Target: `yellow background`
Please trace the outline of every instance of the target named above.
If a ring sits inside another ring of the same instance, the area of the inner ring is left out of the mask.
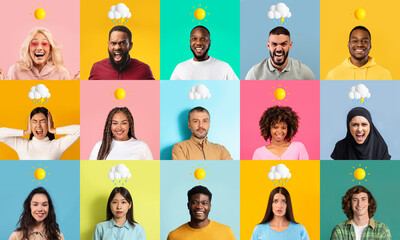
[[[130,52],[130,56],[139,60],[149,65],[154,75],[155,79],[160,79],[160,8],[159,0],[133,1],[118,1],[114,0],[110,1],[82,0],[81,3],[81,26],[81,32],[80,53],[81,59],[80,63],[81,79],[86,80],[89,78],[91,68],[94,63],[109,57],[108,52],[108,36],[110,29],[115,25],[107,16],[111,6],[120,3],[124,3],[129,9],[132,15],[128,20],[125,26],[129,28],[132,33],[132,38],[133,46]]]
[[[80,230],[81,232],[80,239],[92,239],[93,232],[97,224],[106,220],[106,211],[108,198],[113,188],[122,186],[128,189],[133,199],[134,215],[134,219],[145,229],[146,239],[159,239],[160,235],[160,163],[157,161],[94,161],[82,160],[81,163],[80,180],[81,178],[80,187],[81,204],[80,207]],[[112,166],[116,166],[121,163],[128,167],[132,176],[124,185],[120,184],[115,185],[107,176]]]
[[[16,129],[26,130],[30,112],[35,108],[40,106],[45,107],[51,112],[55,127],[60,127],[69,125],[80,124],[80,85],[79,81],[26,81],[21,80],[17,81],[0,81],[0,94],[2,97],[2,117],[0,123],[0,127],[4,127]],[[51,95],[45,105],[39,104],[35,105],[28,95],[32,86],[36,86],[39,84],[43,84],[48,88]],[[62,156],[62,160],[80,160],[79,148],[80,142],[79,140],[66,150]],[[0,160],[13,160],[18,159],[17,153],[5,144],[0,143]],[[65,135],[56,135],[57,139]],[[27,140],[30,137],[26,136]]]
[[[400,1],[383,1],[379,3],[375,1],[364,1],[358,0],[354,1],[342,0],[334,1],[320,1],[320,45],[321,51],[320,64],[321,79],[326,79],[328,71],[342,63],[350,54],[347,46],[349,33],[353,27],[360,25],[367,27],[371,33],[371,47],[370,56],[374,57],[377,64],[389,70],[394,80],[400,80],[400,69],[398,66],[398,57],[400,54],[400,48],[396,42],[400,37],[400,33],[398,25],[399,21],[399,17],[397,13],[400,8]],[[359,8],[363,8],[366,12],[366,17],[362,20],[357,20],[354,16],[354,11]]]
[[[241,220],[240,233],[240,239],[250,239],[255,226],[260,223],[264,216],[267,207],[269,195],[274,188],[282,185],[275,185],[267,176],[272,166],[276,166],[281,163],[285,164],[289,169],[292,176],[284,186],[289,192],[291,197],[293,212],[296,222],[302,224],[306,229],[310,238],[314,240],[320,239],[320,186],[319,161],[267,161],[241,161],[240,172],[241,185],[240,194],[240,216]]]

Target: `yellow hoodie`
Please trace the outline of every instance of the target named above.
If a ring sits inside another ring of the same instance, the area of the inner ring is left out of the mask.
[[[368,61],[364,66],[358,67],[352,64],[350,60],[350,57],[346,59],[342,64],[336,67],[329,72],[325,80],[392,80],[390,72],[384,68],[380,66],[375,63],[374,58],[369,56]]]

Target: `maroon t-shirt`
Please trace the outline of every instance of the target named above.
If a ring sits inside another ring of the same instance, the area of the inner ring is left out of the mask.
[[[152,72],[148,65],[136,59],[131,58],[126,66],[119,72],[114,68],[112,66],[110,62],[109,57],[93,64],[90,75],[89,80],[154,80]]]

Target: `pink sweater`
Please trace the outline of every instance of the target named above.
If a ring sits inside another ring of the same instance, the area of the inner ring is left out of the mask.
[[[253,155],[253,160],[309,160],[309,157],[305,147],[301,142],[291,142],[291,143],[285,152],[279,157],[270,152],[265,146],[259,147],[261,148],[256,149]]]
[[[66,68],[59,69],[58,70],[56,66],[51,63],[47,63],[44,67],[40,72],[33,65],[31,70],[27,70],[20,68],[20,63],[15,63],[17,64],[12,65],[9,70],[8,77],[9,80],[71,80],[71,76],[69,72]]]

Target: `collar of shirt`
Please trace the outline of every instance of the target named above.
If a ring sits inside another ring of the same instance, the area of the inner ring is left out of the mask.
[[[282,70],[283,71],[279,73],[279,70],[274,67],[271,62],[272,60],[272,58],[269,58],[267,62],[268,68],[271,72],[277,71],[280,75],[281,74],[284,72],[290,72],[292,63],[291,58],[287,57],[288,62],[287,63],[286,67]]]
[[[38,233],[41,237],[45,238],[45,229],[43,228],[40,230],[29,232],[28,236],[34,235],[38,235]]]
[[[198,145],[204,144],[203,145],[208,143],[208,138],[207,136],[203,139],[196,138],[193,134],[190,139],[191,141]]]
[[[123,228],[130,229],[131,227],[131,225],[130,225],[128,220],[126,220],[124,224],[122,226],[118,226],[113,218],[109,221],[109,228],[117,227],[118,228]]]
[[[375,222],[373,218],[370,218],[369,221],[368,226],[369,226],[373,229],[375,229]],[[353,220],[351,219],[349,220],[347,220],[345,224],[348,225],[352,225]]]

